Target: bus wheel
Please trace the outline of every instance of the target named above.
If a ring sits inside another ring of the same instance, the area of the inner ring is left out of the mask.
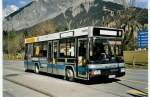
[[[66,73],[65,77],[66,75],[66,80],[73,81],[74,81],[74,75],[73,70],[69,69],[66,69]]]
[[[35,73],[39,73],[39,69],[38,65],[35,65]]]
[[[26,69],[23,71],[27,72],[30,70]]]

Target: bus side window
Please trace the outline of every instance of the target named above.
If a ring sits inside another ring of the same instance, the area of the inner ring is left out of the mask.
[[[69,39],[68,38],[67,43],[66,47],[67,45],[66,49],[66,53],[67,55],[65,56],[70,57],[75,57],[75,48],[74,50],[75,44],[75,39]]]
[[[69,48],[69,52],[72,58],[73,56],[74,58],[75,54],[74,50],[75,52],[74,47],[74,46],[71,46],[70,50]]]
[[[49,43],[48,47],[49,45],[48,50],[48,58],[51,58],[51,53],[52,49],[51,51],[52,47],[51,43]]]
[[[24,59],[27,60],[27,56],[28,50],[28,44],[26,44],[25,47],[25,54]]]
[[[47,48],[48,50],[47,42],[42,42],[40,43],[35,43],[34,46],[33,56],[38,57],[47,57]]]
[[[83,42],[80,42],[79,51],[79,56],[81,56],[85,57],[86,55],[86,50],[85,45],[87,45]]]
[[[75,57],[75,39],[64,39],[60,41],[60,45],[59,48],[60,46],[59,51],[59,56],[62,57]]]
[[[47,57],[47,42],[46,42],[41,45],[40,54],[41,57]]]
[[[66,46],[65,42],[62,42],[61,40],[60,45],[60,52],[59,50],[60,54],[59,52],[60,57],[62,57],[66,56]]]
[[[33,55],[33,45],[32,44],[28,44],[27,47],[27,53],[26,54],[28,59],[32,59],[31,58]]]
[[[57,42],[54,42],[53,45],[53,57],[56,58],[57,58],[57,51],[58,49]]]
[[[40,52],[40,47],[38,46],[36,47],[35,48],[35,56],[39,56]]]

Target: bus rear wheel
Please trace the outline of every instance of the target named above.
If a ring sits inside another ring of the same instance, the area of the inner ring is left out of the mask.
[[[65,74],[66,80],[73,81],[74,81],[74,74],[72,69],[66,69],[66,76]]]
[[[30,70],[26,69],[23,71],[27,72]]]
[[[38,65],[35,65],[35,73],[39,73],[39,69]]]

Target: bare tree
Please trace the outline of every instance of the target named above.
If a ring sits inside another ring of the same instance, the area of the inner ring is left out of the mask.
[[[132,7],[135,5],[136,0],[129,0],[129,4],[131,8]]]
[[[125,8],[132,7],[135,5],[136,0],[120,0],[120,2]]]
[[[64,17],[66,21],[67,29],[70,30],[71,28],[71,26],[72,20],[68,20],[70,19],[65,15],[67,14],[63,13]]]

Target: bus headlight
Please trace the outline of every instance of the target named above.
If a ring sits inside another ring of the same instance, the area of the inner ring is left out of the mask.
[[[119,67],[125,67],[124,63],[119,63]]]
[[[125,68],[121,68],[120,72],[123,73],[121,72],[125,72]]]
[[[93,75],[100,75],[101,74],[101,70],[94,70],[90,73]]]

